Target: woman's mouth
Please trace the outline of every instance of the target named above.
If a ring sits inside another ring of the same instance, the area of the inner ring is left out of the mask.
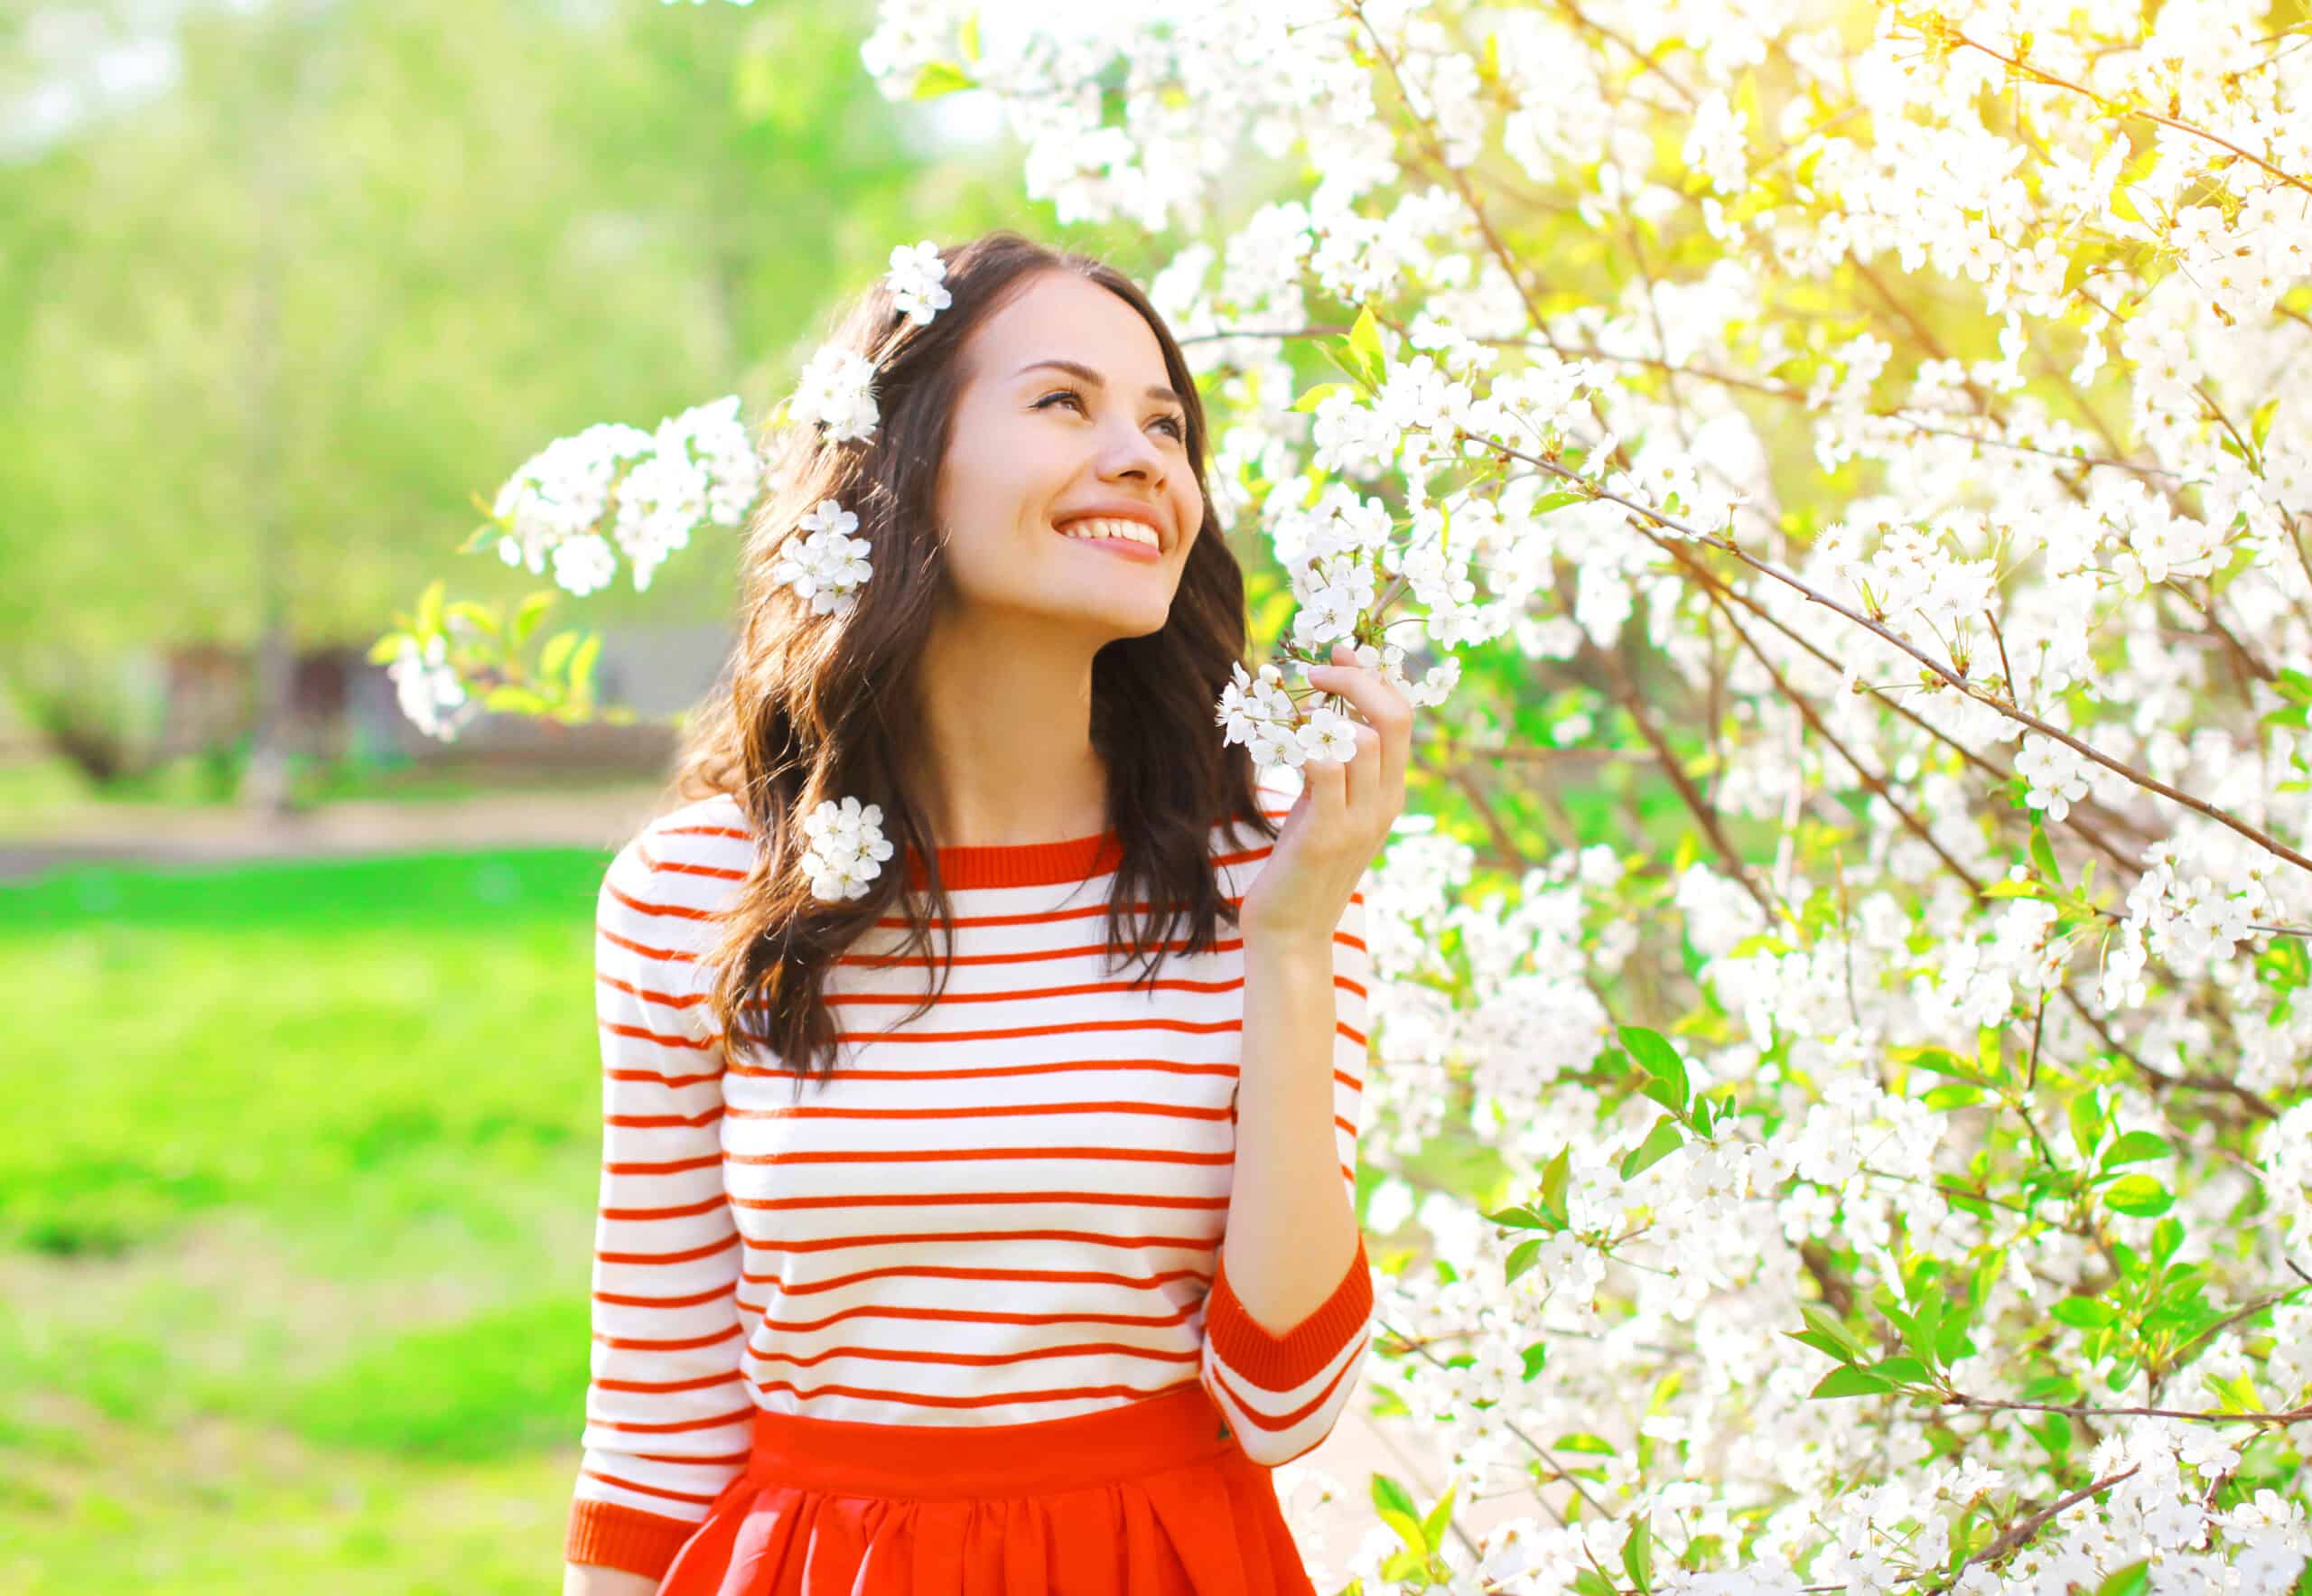
[[[1157,533],[1146,524],[1122,518],[1085,518],[1054,529],[1064,538],[1151,564],[1162,558]]]

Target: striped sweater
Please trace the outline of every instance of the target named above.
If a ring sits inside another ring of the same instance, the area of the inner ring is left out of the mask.
[[[592,1348],[581,1464],[566,1533],[566,1558],[657,1576],[745,1464],[754,1409],[895,1425],[1014,1424],[1075,1416],[1203,1383],[1247,1456],[1270,1467],[1301,1456],[1327,1436],[1353,1392],[1369,1340],[1374,1296],[1364,1243],[1329,1297],[1300,1322],[1274,1332],[1252,1318],[1230,1289],[1221,1254],[1232,1181],[1245,972],[1242,940],[1224,922],[1216,951],[1168,955],[1151,990],[1136,964],[1105,967],[1103,921],[1120,846],[1114,834],[1048,844],[941,849],[956,961],[941,1000],[902,1027],[930,985],[923,955],[874,969],[876,952],[904,941],[904,919],[888,915],[831,969],[825,991],[843,1045],[831,1082],[794,1094],[796,1071],[726,1055],[700,987],[711,919],[747,873],[753,843],[735,801],[715,796],[659,817],[616,854],[598,894],[596,997],[603,1073],[603,1151],[592,1284]],[[1333,1101],[1341,1174],[1353,1196],[1365,1067],[1368,960],[1361,889],[1334,934]],[[1221,891],[1236,902],[1272,847],[1245,827],[1215,826],[1211,838]],[[1267,772],[1263,810],[1282,821],[1298,778]]]

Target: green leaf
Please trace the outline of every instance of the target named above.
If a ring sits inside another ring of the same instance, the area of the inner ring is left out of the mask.
[[[1346,350],[1346,345],[1338,339],[1318,344],[1319,351],[1332,364],[1353,380],[1352,386],[1360,392],[1378,387],[1375,378],[1362,358]]]
[[[1668,1106],[1675,1112],[1683,1108],[1691,1091],[1684,1064],[1673,1045],[1656,1031],[1639,1026],[1623,1025],[1617,1028],[1623,1045],[1646,1072],[1670,1087],[1677,1099]]]
[[[2278,396],[2274,396],[2266,399],[2252,411],[2251,416],[2251,436],[2259,453],[2263,449],[2270,433],[2279,401]]]
[[[1886,1381],[1858,1368],[1847,1367],[1831,1371],[1813,1389],[1810,1395],[1814,1399],[1828,1399],[1883,1394],[1892,1389]]]
[[[445,609],[445,618],[461,618],[475,629],[493,637],[499,635],[500,626],[494,608],[471,601],[461,601],[450,602]]]
[[[1991,1084],[2004,1084],[2013,1078],[2005,1060],[2005,1031],[2002,1026],[1982,1025],[1978,1028],[1977,1078]]]
[[[2049,1311],[2052,1317],[2063,1323],[2083,1329],[2102,1329],[2116,1321],[2116,1312],[2109,1305],[2095,1298],[2074,1296],[2059,1300]]]
[[[1972,1105],[1981,1100],[1983,1094],[1980,1087],[1971,1082],[1949,1082],[1930,1089],[1921,1100],[1931,1111],[1943,1112]]]
[[[965,15],[959,27],[959,46],[965,60],[975,62],[980,59],[981,46],[978,14],[974,12]]]
[[[1797,1332],[1783,1332],[1788,1337],[1823,1353],[1842,1363],[1853,1363],[1856,1354],[1852,1349],[1818,1331],[1809,1330]]]
[[[1505,1267],[1505,1283],[1513,1282],[1533,1265],[1546,1238],[1543,1237],[1533,1237],[1519,1243],[1508,1256]]]
[[[1894,1060],[1978,1085],[1983,1078],[1976,1069],[1946,1050],[1941,1048],[1904,1046],[1890,1050]]]
[[[539,660],[539,673],[549,680],[558,674],[579,640],[579,633],[573,630],[566,630],[556,634],[545,644]]]
[[[1418,1510],[1415,1502],[1404,1487],[1392,1477],[1375,1471],[1371,1477],[1369,1487],[1372,1498],[1376,1507],[1394,1509],[1410,1516],[1417,1516]]]
[[[2250,1378],[2244,1373],[2221,1377],[2208,1376],[2204,1382],[2220,1396],[2219,1411],[2240,1413],[2265,1412],[2263,1402]]]
[[[1440,1546],[1443,1543],[1445,1531],[1450,1525],[1455,1488],[1450,1488],[1429,1515],[1421,1521],[1421,1526],[1431,1546]]]
[[[945,61],[927,62],[918,72],[909,97],[916,100],[923,100],[976,87],[975,80],[955,63]]]
[[[1932,1374],[1926,1365],[1915,1358],[1897,1356],[1886,1358],[1872,1366],[1867,1375],[1895,1384],[1909,1384],[1926,1385],[1932,1383]]]
[[[1673,1114],[1683,1111],[1685,1106],[1684,1099],[1671,1083],[1658,1079],[1649,1079],[1642,1089],[1640,1094]]]
[[[1311,413],[1325,400],[1336,393],[1347,393],[1354,395],[1359,391],[1356,385],[1340,382],[1328,382],[1314,386],[1300,396],[1291,406],[1294,412]]]
[[[1571,1583],[1578,1596],[1617,1596],[1617,1587],[1595,1569],[1584,1566],[1575,1573]]]
[[[1369,305],[1361,306],[1359,314],[1348,336],[1349,349],[1364,359],[1385,370],[1385,357],[1381,343],[1379,324]]]
[[[1937,1190],[1952,1208],[1986,1221],[1992,1218],[1992,1209],[1988,1202],[1970,1193],[1947,1186],[1939,1186]]]
[[[2105,1202],[2117,1211],[2135,1217],[2155,1217],[2166,1213],[2173,1204],[2173,1196],[2160,1182],[2151,1177],[2140,1174],[2125,1176],[2113,1182],[2105,1193]]]
[[[1834,1341],[1847,1349],[1850,1355],[1849,1362],[1863,1349],[1842,1323],[1826,1309],[1815,1303],[1800,1302],[1799,1311],[1812,1330]]]
[[[2130,1162],[2172,1156],[2173,1150],[2166,1140],[2152,1132],[2132,1131],[2121,1134],[2102,1159],[2102,1168],[2108,1169]]]
[[[371,647],[367,655],[368,661],[374,664],[388,664],[396,658],[404,640],[415,641],[410,633],[399,630],[384,633]]]
[[[2029,844],[2030,858],[2045,879],[2059,887],[2064,883],[2061,871],[2042,824],[2035,817]]]
[[[444,595],[446,585],[445,579],[437,578],[424,589],[419,601],[413,630],[421,646],[441,632]]]
[[[1559,1218],[1562,1223],[1570,1223],[1567,1195],[1570,1174],[1570,1146],[1562,1149],[1545,1164],[1542,1179],[1541,1199],[1543,1209]]]
[[[582,698],[589,695],[591,687],[592,673],[602,645],[602,638],[601,632],[590,632],[577,649],[571,660],[568,676],[572,692]]]
[[[545,712],[546,701],[533,690],[511,684],[504,684],[491,688],[483,700],[483,708],[492,712],[538,714]]]
[[[1683,1145],[1683,1137],[1675,1121],[1665,1116],[1659,1120],[1642,1143],[1625,1157],[1619,1167],[1620,1176],[1627,1181]]]
[[[2068,1118],[2073,1138],[2082,1157],[2092,1157],[2102,1128],[2102,1114],[2096,1094],[2092,1087],[2073,1096],[2068,1106]]]
[[[2094,1596],[2145,1596],[2149,1590],[2149,1560],[2144,1559],[2112,1571],[2097,1586]]]
[[[1404,1543],[1407,1553],[1416,1558],[1426,1555],[1431,1548],[1419,1520],[1412,1516],[1391,1509],[1378,1509],[1378,1517],[1393,1529]]]
[[[1610,1457],[1617,1454],[1617,1447],[1604,1439],[1590,1433],[1570,1433],[1558,1438],[1551,1450]]]
[[[1622,1548],[1623,1565],[1640,1591],[1650,1591],[1653,1579],[1653,1562],[1650,1524],[1642,1517],[1634,1521],[1630,1533]]]
[[[2041,899],[2044,895],[2043,888],[2037,881],[2028,879],[2019,881],[2003,878],[1982,890],[1981,896],[1995,899]]]
[[[1921,1359],[1932,1364],[1935,1360],[1937,1332],[1948,1300],[1941,1286],[1929,1281],[1921,1281],[1914,1292],[1914,1318],[1911,1330],[1905,1339]]]
[[[1523,1363],[1521,1381],[1529,1382],[1543,1370],[1547,1358],[1546,1343],[1537,1342],[1524,1349],[1522,1356]]]
[[[1954,1308],[1939,1327],[1936,1338],[1936,1363],[1946,1367],[1962,1358],[1972,1354],[1975,1349],[1965,1335],[1971,1311],[1964,1303]]]
[[[511,648],[517,649],[523,646],[550,607],[555,602],[557,594],[554,589],[534,591],[523,600],[515,614],[508,633],[508,640]]]

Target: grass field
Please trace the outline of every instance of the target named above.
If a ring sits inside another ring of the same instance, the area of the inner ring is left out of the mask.
[[[563,1517],[575,1470],[588,1356],[587,1290],[599,1144],[599,1067],[592,1017],[591,924],[606,854],[573,850],[435,854],[179,873],[83,871],[0,891],[0,990],[14,1033],[0,1051],[0,1591],[530,1592],[558,1588]]]

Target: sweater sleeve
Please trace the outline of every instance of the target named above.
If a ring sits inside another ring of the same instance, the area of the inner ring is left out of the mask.
[[[1370,1339],[1374,1293],[1361,1228],[1353,1259],[1330,1295],[1298,1324],[1273,1333],[1251,1317],[1228,1283],[1224,1246],[1206,1304],[1200,1377],[1249,1458],[1270,1468],[1292,1461],[1323,1442],[1353,1394]],[[1334,1125],[1341,1172],[1353,1204],[1362,1098],[1367,1057],[1367,989],[1370,963],[1365,931],[1366,887],[1361,884],[1337,927],[1333,940],[1334,989],[1337,1021],[1333,1041]]]
[[[565,1560],[658,1577],[746,1462],[754,1404],[738,1365],[746,1336],[735,1297],[742,1251],[722,1181],[722,1043],[702,1023],[703,998],[693,990],[695,929],[705,919],[701,887],[655,855],[648,830],[612,860],[597,898],[595,992],[602,1074],[602,1151],[592,1278],[592,1349],[580,1469],[565,1530]]]

